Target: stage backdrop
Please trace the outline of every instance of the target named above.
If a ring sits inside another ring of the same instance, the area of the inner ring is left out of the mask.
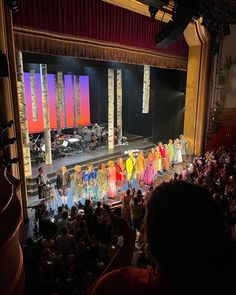
[[[38,120],[33,122],[32,111],[31,93],[30,82],[30,76],[29,72],[24,74],[25,84],[26,103],[28,123],[29,133],[35,133],[42,132],[44,129],[43,123],[42,104],[42,97],[40,76],[39,72],[35,74],[36,86],[36,92],[38,111]],[[81,116],[79,120],[77,117],[77,125],[90,125],[90,107],[89,84],[89,76],[80,76],[80,83],[81,105]],[[66,115],[66,119],[64,122],[63,113],[61,111],[61,124],[62,128],[73,127],[73,118],[72,83],[72,76],[75,80],[75,76],[69,75],[64,75],[65,97]],[[54,74],[48,74],[48,95],[50,115],[50,126],[53,130],[57,128],[56,119],[56,100],[55,87]],[[76,83],[74,83],[75,88]]]
[[[151,81],[152,89],[151,93],[152,103],[152,137],[154,142],[162,141],[166,142],[170,139],[174,139],[179,137],[179,135],[183,133],[184,120],[185,104],[186,80],[186,72],[177,70],[156,68],[152,68],[151,73]]]

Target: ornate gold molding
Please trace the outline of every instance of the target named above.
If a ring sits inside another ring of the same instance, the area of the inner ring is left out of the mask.
[[[191,154],[195,154],[202,153],[204,145],[205,130],[206,122],[206,113],[208,98],[207,92],[208,86],[210,63],[209,65],[210,42],[210,38],[208,33],[205,28],[201,25],[201,18],[200,20],[191,22],[185,30],[184,35],[189,46],[188,68],[187,77],[186,99],[185,106],[184,135],[188,142],[188,152]]]
[[[148,10],[148,5],[146,5],[135,0],[128,0],[130,1],[124,0],[102,0],[105,2],[115,5],[134,12],[150,17],[150,14]],[[155,17],[157,20],[167,23],[171,20],[172,16],[172,7],[174,3],[169,3],[172,5],[170,6],[166,6],[165,9],[159,9]]]
[[[133,64],[147,64],[159,67],[186,70],[187,68],[187,61],[185,58],[173,55],[170,55],[143,49],[139,49],[127,46],[117,44],[82,38],[72,36],[68,36],[25,28],[14,26],[14,32],[15,46],[17,50],[21,50],[23,52],[31,52],[42,53],[52,55],[64,55],[83,58],[121,62]]]

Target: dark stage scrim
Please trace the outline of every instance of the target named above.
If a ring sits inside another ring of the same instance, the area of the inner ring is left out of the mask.
[[[27,110],[27,114],[29,133],[43,132],[44,128],[43,125],[42,102],[42,94],[41,87],[40,74],[38,73],[35,74],[36,86],[36,92],[38,112],[38,120],[33,122],[32,113],[31,91],[30,84],[30,76],[29,72],[24,74],[25,84],[26,104]],[[80,105],[81,115],[80,119],[77,118],[77,125],[90,125],[90,104],[89,81],[89,76],[80,76],[80,93],[81,101]],[[72,76],[75,80],[75,76],[69,75],[64,75],[65,99],[66,111],[66,127],[65,125],[63,114],[63,111],[61,111],[61,128],[68,127],[73,127],[73,115],[72,86]],[[53,74],[48,74],[48,95],[50,118],[50,128],[57,128],[56,119],[56,103],[55,82]],[[75,88],[76,83],[74,83]]]

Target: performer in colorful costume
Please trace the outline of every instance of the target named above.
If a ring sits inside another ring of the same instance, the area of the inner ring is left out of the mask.
[[[174,163],[179,164],[177,163],[182,163],[183,159],[182,161],[182,151],[181,153],[182,148],[181,143],[180,145],[179,139],[176,139],[174,143],[175,154],[174,159]]]
[[[74,168],[75,171],[73,175],[74,184],[73,195],[73,203],[75,203],[81,200],[82,199],[84,194],[85,194],[84,184],[84,180],[83,173],[81,170],[81,166],[80,165],[76,165]]]
[[[140,151],[137,158],[136,162],[136,166],[137,176],[138,186],[142,186],[144,175],[145,170],[146,166],[145,160],[144,158],[143,151]]]
[[[118,158],[116,166],[116,185],[119,187],[123,186],[125,182],[126,177],[125,172],[125,167],[123,162],[123,158],[119,157],[121,158]]]
[[[116,169],[113,161],[109,160],[111,161],[108,161],[108,167],[107,171],[108,181],[108,189],[107,194],[108,198],[115,198],[116,194]]]
[[[149,152],[148,157],[146,160],[146,168],[144,176],[144,183],[149,185],[153,185],[154,181],[154,175],[153,162],[153,158],[151,152],[150,154]]]
[[[136,164],[136,160],[134,156],[133,151],[130,151],[129,153],[129,157],[126,161],[126,167],[127,175],[128,187],[132,188],[132,180],[136,178],[136,171],[135,166]]]
[[[164,170],[168,171],[170,167],[170,158],[168,146],[167,144],[164,144],[165,153],[164,164]]]
[[[158,156],[155,150],[155,148],[152,148],[151,151],[152,159],[153,163],[152,165],[154,172],[154,178],[157,174],[158,170],[158,161],[157,163]]]
[[[91,164],[90,163],[87,167],[87,169],[84,174],[84,180],[86,188],[87,197],[90,199],[94,200],[96,197],[96,192],[97,178],[97,174],[96,170],[93,169],[93,165]]]
[[[99,168],[98,173],[97,183],[98,185],[98,198],[100,202],[104,201],[107,195],[108,185],[108,178],[107,171],[106,167],[104,163],[102,163]]]
[[[173,166],[174,162],[174,156],[175,152],[174,149],[173,140],[171,139],[169,139],[168,147],[170,159],[170,166]]]
[[[164,167],[165,155],[165,150],[163,145],[162,142],[159,142],[158,144],[160,153],[161,155],[161,170],[159,170],[162,174],[163,172]]]
[[[182,149],[181,147],[181,152],[183,160],[184,162],[186,159],[187,154],[186,150],[186,146],[188,142],[185,140],[184,141],[184,136],[182,135],[180,135],[180,142]]]
[[[157,160],[157,169],[160,174],[162,170],[162,160],[160,151],[159,146],[156,146],[156,150]]]

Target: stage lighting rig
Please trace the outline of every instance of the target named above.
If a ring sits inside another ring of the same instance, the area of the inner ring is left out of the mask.
[[[199,0],[201,1],[193,0],[186,1],[184,0],[175,0],[175,6],[173,12],[172,18],[161,32],[157,34],[156,39],[156,43],[157,47],[162,48],[167,47],[177,40],[187,26],[190,21],[199,19],[201,17],[203,18],[202,25],[206,26],[208,31],[213,38],[216,38],[220,33],[222,28],[225,26],[225,33],[228,34],[229,30],[225,25],[227,25],[230,19],[230,13],[231,15],[229,0]]]
[[[149,8],[148,8],[151,18],[153,18],[154,19],[159,9],[160,9],[165,6],[169,6],[169,0],[138,0],[138,2],[140,2],[144,4],[148,5]]]
[[[157,15],[158,9],[156,7],[150,6],[149,7],[149,12],[152,19],[155,19],[156,13]]]
[[[140,2],[149,6],[149,7],[153,7],[157,9],[159,9],[163,7],[164,6],[168,6],[169,4],[169,0],[138,0],[138,2]]]

